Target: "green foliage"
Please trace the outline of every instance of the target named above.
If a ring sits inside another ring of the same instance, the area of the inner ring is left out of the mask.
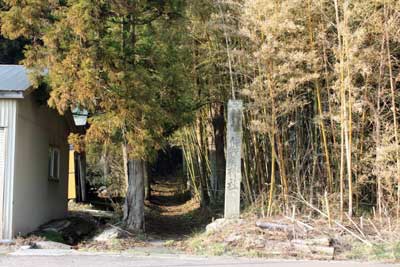
[[[130,144],[130,156],[143,157],[155,147],[162,146],[164,138],[172,133],[176,128],[190,120],[193,108],[192,92],[185,75],[185,59],[186,53],[184,33],[185,27],[180,15],[184,6],[184,1],[179,0],[159,1],[105,1],[73,0],[64,2],[54,1],[5,1],[7,9],[1,13],[2,31],[10,39],[22,37],[29,39],[31,43],[26,49],[24,64],[40,73],[44,69],[49,69],[48,80],[52,90],[50,94],[49,105],[56,108],[62,113],[71,108],[86,108],[91,113],[90,126],[87,136],[88,141],[102,141],[116,137]]]
[[[21,60],[23,59],[23,47],[28,43],[23,38],[19,38],[15,40],[10,40],[6,38],[2,35],[2,31],[0,31],[0,64],[16,64]],[[5,4],[0,0],[0,13],[4,8],[5,10]],[[0,20],[0,30],[2,25],[1,17]]]

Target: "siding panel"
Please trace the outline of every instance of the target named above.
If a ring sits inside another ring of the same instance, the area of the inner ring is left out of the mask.
[[[12,219],[13,207],[12,205],[13,201],[14,170],[15,148],[15,138],[16,116],[16,100],[0,99],[0,127],[4,127],[6,139],[5,140],[6,145],[5,150],[4,175],[4,192],[2,204],[3,210],[3,216],[2,239],[11,239],[13,235],[12,230]]]

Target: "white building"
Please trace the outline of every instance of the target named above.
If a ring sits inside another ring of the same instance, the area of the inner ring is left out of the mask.
[[[13,65],[0,65],[0,239],[10,239],[20,234],[24,234],[34,230],[42,224],[53,219],[63,217],[67,214],[67,198],[69,149],[67,141],[70,130],[74,128],[72,116],[60,116],[56,111],[51,109],[45,103],[39,103],[36,90],[33,90],[29,80],[27,71],[23,66]]]

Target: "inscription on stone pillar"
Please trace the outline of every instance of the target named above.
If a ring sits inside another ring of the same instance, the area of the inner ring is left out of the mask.
[[[224,217],[227,219],[239,218],[240,214],[240,196],[241,174],[241,156],[242,134],[242,124],[243,102],[240,100],[229,100],[228,105],[228,113],[227,136],[227,144],[226,167],[225,202]]]

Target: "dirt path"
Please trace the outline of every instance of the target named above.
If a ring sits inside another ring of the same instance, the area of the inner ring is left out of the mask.
[[[183,185],[178,182],[162,181],[158,181],[152,185],[152,191],[150,200],[146,202],[147,211],[146,214],[146,233],[152,238],[163,240],[181,240],[197,231],[204,229],[205,225],[211,221],[212,215],[209,210],[201,209],[198,202],[190,198],[190,196]]]

